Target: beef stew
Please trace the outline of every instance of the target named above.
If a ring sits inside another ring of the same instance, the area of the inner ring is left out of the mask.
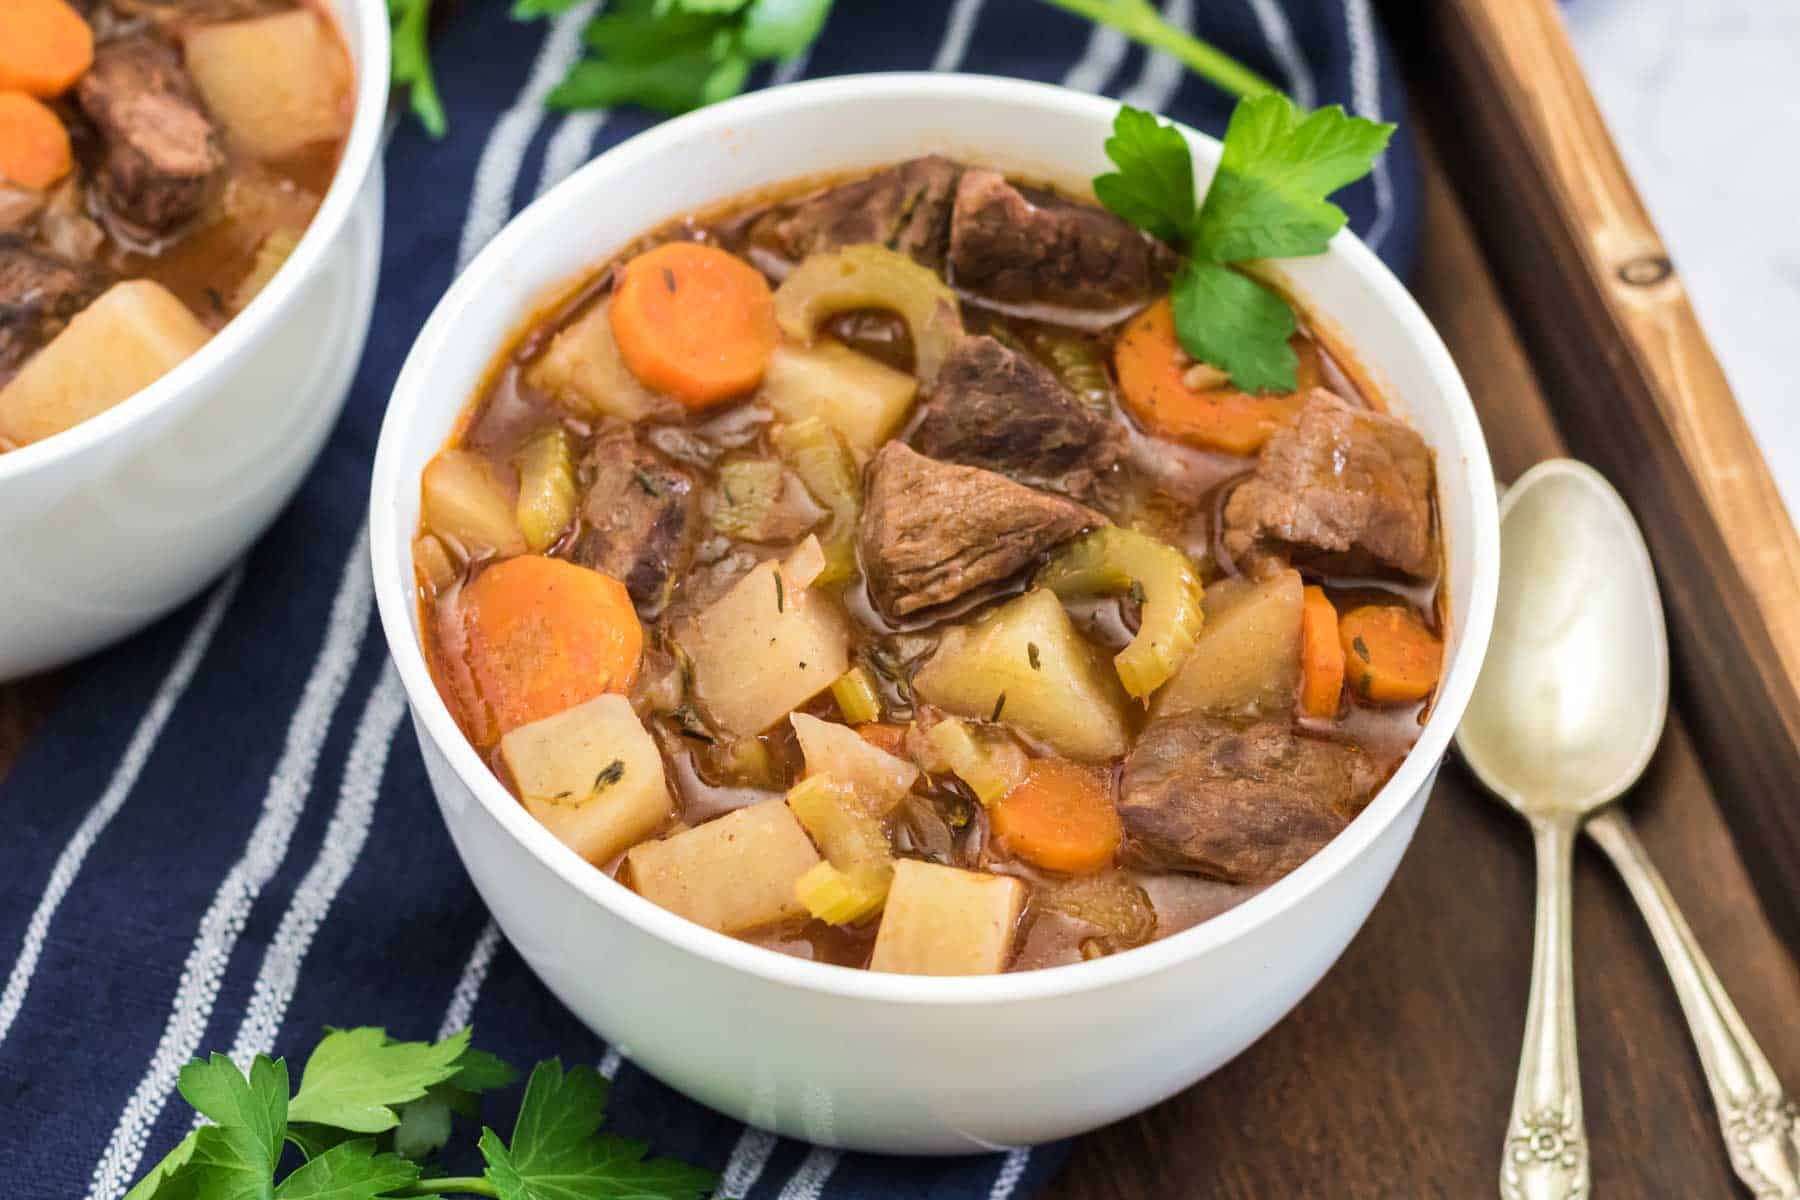
[[[1353,820],[1409,751],[1430,704],[1445,636],[1431,452],[1316,327],[1295,334],[1300,384],[1292,395],[1247,394],[1179,349],[1168,315],[1168,249],[1102,210],[1038,183],[931,156],[848,179],[785,188],[660,228],[593,273],[520,332],[425,473],[415,556],[426,658],[447,705],[498,776],[560,840],[640,894],[703,925],[778,951],[855,968],[964,975],[1047,967],[1124,951],[1212,917],[1296,868]]]
[[[0,453],[48,438],[127,399],[188,357],[254,299],[293,251],[329,188],[353,120],[352,62],[330,15],[313,0],[54,0],[8,0],[0,9]]]

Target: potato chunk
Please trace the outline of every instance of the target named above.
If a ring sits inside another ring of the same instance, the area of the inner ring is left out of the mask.
[[[628,883],[646,898],[697,923],[724,933],[737,933],[807,915],[794,890],[797,879],[822,859],[783,799],[778,798],[733,812],[664,840],[642,843],[627,852]]]
[[[796,712],[789,716],[801,746],[807,777],[821,774],[852,789],[866,802],[885,814],[897,804],[912,787],[920,772],[916,766],[871,744],[847,726]]]
[[[919,388],[914,378],[836,342],[823,340],[808,348],[785,343],[777,348],[766,367],[762,395],[781,420],[793,422],[815,415],[838,432],[862,464],[904,423]]]
[[[65,430],[120,403],[160,378],[205,344],[211,333],[170,291],[150,280],[132,280],[115,284],[85,308],[0,391],[0,436],[18,445],[33,443]]]
[[[731,733],[746,737],[759,733],[831,685],[848,667],[848,631],[845,615],[834,598],[808,586],[824,567],[816,538],[808,538],[783,565],[769,560],[759,565],[677,633],[677,640],[692,661],[695,694],[716,723]]]
[[[1110,661],[1080,637],[1054,592],[1036,588],[975,623],[951,629],[913,682],[921,699],[961,716],[997,720],[1051,744],[1062,755],[1090,763],[1120,758],[1128,746],[1127,699]]]
[[[1298,571],[1286,570],[1265,581],[1225,580],[1208,587],[1203,601],[1204,621],[1192,651],[1178,673],[1156,696],[1151,710],[1158,718],[1197,711],[1219,716],[1254,716],[1285,712],[1293,707],[1299,683],[1304,587]]]
[[[590,308],[555,334],[547,350],[526,371],[526,380],[574,415],[591,418],[609,416],[635,422],[658,409],[658,399],[638,381],[625,365],[612,332],[608,302],[600,302]]]
[[[1026,894],[1025,885],[1016,878],[963,870],[912,860],[897,861],[870,964],[872,970],[925,975],[971,975],[1000,973],[1007,963]]]
[[[185,62],[210,111],[222,123],[231,141],[255,157],[271,159],[289,155],[312,143],[342,138],[348,131],[352,117],[350,89],[351,71],[340,46],[317,13],[304,8],[279,14],[200,27],[185,38]]]
[[[500,753],[515,781],[526,809],[560,840],[590,861],[602,865],[657,830],[673,814],[662,761],[654,741],[623,696],[608,693],[557,714],[511,730],[500,742]]]

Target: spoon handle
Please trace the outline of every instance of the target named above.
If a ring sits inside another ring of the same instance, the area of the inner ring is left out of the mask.
[[[1586,1200],[1589,1196],[1589,1163],[1577,1058],[1572,965],[1571,880],[1572,849],[1580,821],[1573,814],[1532,817],[1537,872],[1535,934],[1530,995],[1519,1072],[1500,1171],[1500,1194],[1503,1200]]]
[[[1758,1200],[1800,1200],[1800,1140],[1795,1106],[1736,1010],[1624,813],[1612,805],[1591,819],[1586,828],[1615,865],[1641,909],[1665,963],[1694,1038],[1735,1172]]]

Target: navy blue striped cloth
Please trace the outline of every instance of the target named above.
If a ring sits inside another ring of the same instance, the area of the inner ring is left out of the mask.
[[[202,1051],[305,1053],[324,1025],[383,1024],[402,1037],[431,1037],[473,1022],[480,1043],[519,1062],[557,1055],[615,1072],[614,1126],[723,1174],[722,1194],[737,1197],[1027,1197],[1042,1186],[1066,1155],[1066,1146],[935,1162],[837,1154],[774,1138],[701,1108],[619,1060],[554,1001],[496,934],[441,828],[372,610],[363,526],[370,461],[387,394],[407,347],[456,271],[513,212],[593,155],[652,123],[642,111],[553,116],[539,102],[575,56],[592,0],[553,24],[514,24],[497,1],[469,6],[436,50],[451,134],[437,143],[404,126],[387,151],[386,259],[373,334],[345,416],[295,503],[244,561],[202,597],[139,638],[69,673],[54,716],[0,790],[6,837],[0,841],[0,1175],[10,1196],[115,1199],[184,1132],[191,1115],[173,1091],[179,1065]],[[1100,91],[1220,132],[1231,105],[1204,81],[1036,0],[843,0],[809,59],[773,72],[771,79],[925,67],[1026,77]],[[1304,105],[1337,101],[1366,116],[1397,117],[1404,97],[1365,0],[1166,0],[1165,11],[1282,84]],[[1375,174],[1342,196],[1356,229],[1396,268],[1409,266],[1417,228],[1416,162],[1402,139]]]

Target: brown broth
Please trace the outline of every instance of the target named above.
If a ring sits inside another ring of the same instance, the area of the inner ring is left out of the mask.
[[[613,287],[616,264],[667,240],[701,241],[745,255],[776,284],[785,271],[750,234],[759,217],[821,187],[816,178],[769,190],[708,212],[671,221],[574,283],[520,327],[466,411],[450,444],[481,453],[507,474],[511,455],[536,429],[559,423],[582,438],[593,434],[588,422],[572,417],[531,384],[526,373],[558,331],[583,315]],[[1191,556],[1208,582],[1234,571],[1217,546],[1223,502],[1255,460],[1178,444],[1139,428],[1114,397],[1108,412],[1128,433],[1128,451],[1096,505],[1118,522],[1146,511],[1169,526],[1156,531]],[[909,677],[946,629],[1025,591],[1029,572],[913,619],[896,622],[877,610],[860,577],[843,590],[842,601],[852,620],[852,662],[880,659],[899,668],[876,679],[886,719],[903,722],[914,716]],[[650,713],[682,822],[691,825],[775,796],[798,776],[799,757],[790,733],[766,735],[786,773],[777,781],[734,787],[709,777],[708,748],[673,733],[668,716]],[[700,414],[673,411],[650,419],[655,445],[682,441],[716,460],[741,452],[772,457],[766,414],[752,397]],[[1296,720],[1296,727],[1318,736],[1355,741],[1370,753],[1384,775],[1392,772],[1417,738],[1427,704],[1390,708],[1368,707],[1350,696],[1338,721]],[[1156,911],[1155,937],[1167,936],[1213,917],[1262,889],[1174,873],[1127,871]],[[786,553],[793,546],[733,543],[686,574],[666,608],[645,626],[659,639],[757,562]],[[925,778],[911,801],[935,812],[973,806],[973,821],[953,837],[950,863],[1037,879],[1043,874],[1007,856],[986,838],[984,815],[955,781]],[[798,957],[848,966],[867,966],[874,924],[844,930],[809,921],[745,935],[743,940]],[[1079,919],[1027,905],[1010,970],[1075,962],[1091,952],[1096,930]],[[1323,584],[1336,603],[1395,603],[1414,610],[1436,631],[1445,627],[1438,582],[1306,573],[1308,582]],[[910,368],[912,348],[904,326],[884,312],[852,312],[833,319],[832,334],[896,368]],[[456,587],[436,593],[423,581],[419,589],[428,659],[448,705],[459,714],[454,647],[443,644],[443,630],[455,628]],[[1122,648],[1136,632],[1136,613],[1129,601],[1105,599],[1070,604],[1077,629],[1110,653]],[[1385,409],[1352,359],[1321,332],[1304,327],[1331,391],[1356,404]],[[1027,346],[1045,327],[964,305],[967,326]],[[1077,335],[1104,349],[1118,333],[1116,328]],[[829,719],[837,713],[827,693],[805,709]],[[697,489],[706,487],[708,472],[696,467]],[[1031,753],[1049,753],[1015,732]]]

